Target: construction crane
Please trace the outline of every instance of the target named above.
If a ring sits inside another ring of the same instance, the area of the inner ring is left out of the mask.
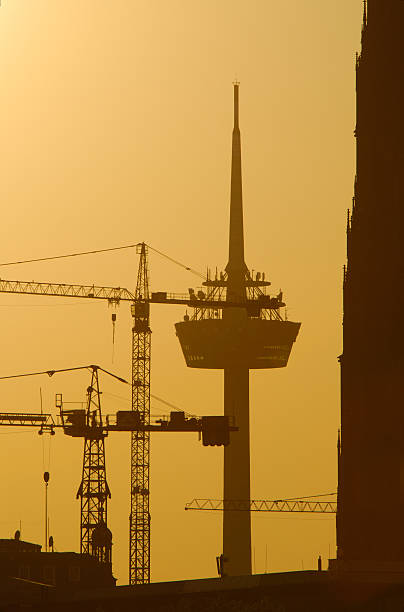
[[[64,410],[61,393],[56,395],[56,407],[60,410],[58,422],[50,415],[4,413],[0,414],[0,425],[29,426],[39,427],[39,434],[47,433],[54,434],[55,427],[62,427],[65,434],[84,438],[84,446],[81,482],[76,496],[80,501],[80,553],[94,555],[101,563],[111,563],[112,537],[107,525],[107,501],[111,496],[106,477],[105,450],[104,440],[107,433],[102,427],[101,396],[99,381],[99,374],[100,370],[119,381],[128,384],[126,380],[96,365],[91,365],[71,368],[0,377],[0,380],[45,374],[52,377],[55,373],[72,372],[85,369],[91,371],[91,380],[87,390],[86,409],[76,410]]]
[[[246,300],[227,301],[220,294],[207,297],[202,290],[196,293],[191,289],[188,294],[161,292],[150,293],[149,288],[147,249],[146,243],[139,243],[136,250],[140,256],[135,293],[125,288],[119,287],[54,283],[0,279],[0,293],[21,294],[106,300],[109,304],[118,305],[122,302],[130,302],[133,320],[131,357],[132,369],[132,410],[139,415],[140,422],[147,426],[150,418],[150,374],[151,352],[150,303],[168,304],[188,306],[200,310],[212,309],[216,312],[222,308],[246,308],[249,316],[259,316],[261,309],[276,313],[284,305],[281,294],[274,298],[264,294],[255,294]],[[149,481],[150,447],[149,432],[145,429],[131,433],[131,499],[129,525],[130,532],[129,543],[129,584],[142,584],[150,582],[150,515],[149,500],[150,492]]]
[[[91,371],[91,380],[87,390],[86,409],[65,409],[62,393],[56,394],[56,403],[59,413],[56,417],[51,414],[37,413],[0,413],[0,426],[35,427],[40,435],[47,433],[54,436],[56,428],[62,428],[67,436],[84,438],[82,477],[76,497],[80,499],[80,553],[94,555],[99,562],[111,564],[112,534],[108,528],[107,511],[107,501],[111,496],[106,476],[105,437],[112,431],[124,431],[138,434],[142,440],[152,432],[198,432],[205,446],[225,445],[229,444],[229,432],[237,430],[226,417],[216,416],[190,417],[181,411],[172,411],[169,416],[156,417],[154,422],[150,422],[150,414],[146,423],[139,412],[131,411],[119,411],[114,415],[108,415],[103,419],[101,408],[101,394],[99,382],[99,370],[128,385],[124,379],[96,365],[71,368],[0,377],[0,380],[45,374],[49,376],[62,372],[70,372],[87,369]]]
[[[320,497],[329,497],[338,494],[334,493],[328,493],[324,495],[309,496],[301,498],[295,498],[271,500],[234,500],[212,499],[194,499],[186,504],[185,510],[237,512],[241,511],[248,512],[285,512],[292,513],[337,514],[337,500],[320,500],[314,499]],[[222,554],[216,557],[217,570],[220,577],[226,576],[225,569],[226,557]],[[321,557],[319,557],[319,568],[321,568]]]

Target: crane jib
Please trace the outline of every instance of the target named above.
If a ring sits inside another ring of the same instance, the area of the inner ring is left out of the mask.
[[[135,296],[127,288],[90,285],[68,284],[29,281],[9,280],[0,279],[0,292],[5,293],[13,293],[34,295],[49,296],[71,297],[82,298],[103,299],[112,302],[128,301],[132,302],[135,301]]]
[[[254,316],[260,309],[277,310],[285,305],[277,297],[261,296],[258,300],[232,301],[200,298],[195,295],[161,292],[153,292],[149,298],[136,298],[135,294],[126,288],[118,287],[43,282],[0,279],[0,293],[7,293],[48,296],[95,299],[106,300],[111,303],[118,303],[122,301],[137,302],[145,302],[161,304],[181,305],[198,308],[203,307],[218,309],[236,307],[251,310]]]

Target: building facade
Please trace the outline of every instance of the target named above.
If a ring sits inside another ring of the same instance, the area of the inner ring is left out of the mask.
[[[18,582],[22,585],[26,583],[42,585],[70,591],[87,588],[115,586],[115,580],[112,575],[112,568],[110,563],[101,563],[94,557],[90,555],[84,555],[72,552],[41,552],[41,546],[39,545],[17,539],[0,539],[0,579],[9,581],[10,579]]]
[[[403,391],[404,369],[403,345],[404,341],[404,257],[403,253],[404,231],[404,0],[368,0],[364,5],[362,48],[356,64],[357,120],[355,131],[357,146],[357,169],[352,211],[348,215],[347,240],[347,265],[344,276],[343,352],[341,359],[341,427],[342,437],[339,456],[339,478],[337,532],[338,559],[343,563],[404,564],[404,426]]]

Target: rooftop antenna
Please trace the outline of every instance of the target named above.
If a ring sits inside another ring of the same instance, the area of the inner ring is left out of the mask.
[[[112,364],[114,361],[114,357],[115,339],[115,332],[116,320],[117,316],[116,313],[112,313]]]

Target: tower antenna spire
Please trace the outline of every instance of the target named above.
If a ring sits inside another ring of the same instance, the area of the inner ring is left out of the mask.
[[[232,155],[231,178],[229,249],[229,257],[226,269],[228,276],[228,294],[230,299],[242,299],[245,294],[245,287],[244,283],[247,270],[244,258],[244,239],[243,216],[242,181],[241,158],[241,145],[239,123],[239,82],[236,80],[233,84],[234,108],[234,123],[232,137]]]
[[[239,87],[240,83],[236,78],[234,82],[233,81],[234,95],[234,129],[239,129]]]

